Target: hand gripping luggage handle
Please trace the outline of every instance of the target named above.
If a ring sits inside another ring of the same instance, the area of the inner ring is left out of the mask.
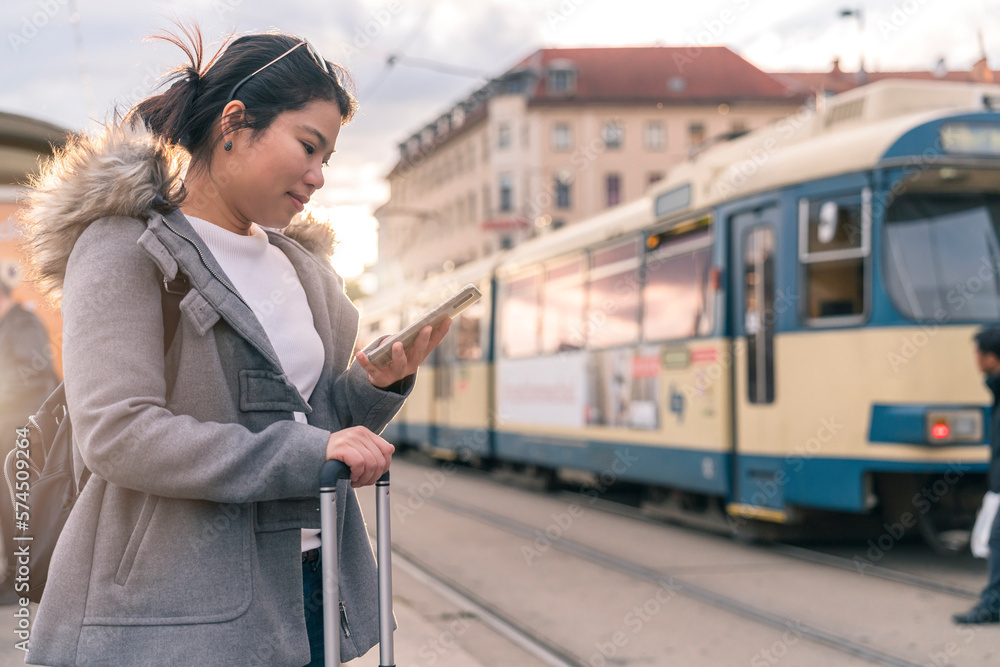
[[[350,471],[347,465],[337,460],[327,460],[320,471],[320,492],[324,627],[325,667],[340,667],[339,580],[336,515],[336,485],[338,480],[349,478]],[[394,667],[392,596],[391,577],[391,550],[389,484],[389,473],[387,472],[376,482],[377,558],[378,564],[379,600],[380,667]]]

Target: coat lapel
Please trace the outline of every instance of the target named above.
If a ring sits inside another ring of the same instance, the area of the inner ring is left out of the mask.
[[[166,216],[156,214],[149,220],[148,227],[177,263],[179,270],[229,325],[251,344],[280,371],[281,364],[273,347],[257,317],[238,293],[204,242],[179,210],[175,210]]]

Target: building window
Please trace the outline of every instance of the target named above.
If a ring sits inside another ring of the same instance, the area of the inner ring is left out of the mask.
[[[572,150],[573,146],[572,127],[567,123],[556,123],[553,128],[552,139],[552,148],[556,151],[567,151]]]
[[[623,144],[624,126],[618,121],[609,121],[604,124],[602,132],[602,138],[606,149],[620,149]]]
[[[572,207],[571,192],[571,183],[572,179],[559,174],[555,177],[556,207],[560,209],[568,209]]]
[[[498,149],[506,149],[510,147],[511,141],[511,129],[509,123],[501,123],[498,127]]]
[[[644,144],[646,149],[659,151],[665,149],[665,132],[663,123],[659,121],[650,121],[645,124],[644,139]]]
[[[476,197],[475,192],[469,192],[467,199],[468,203],[468,207],[469,223],[475,223],[477,218],[476,205]]]
[[[705,124],[701,122],[693,122],[689,124],[688,130],[689,140],[689,145],[695,145],[703,141],[706,136]]]
[[[606,206],[610,207],[617,205],[621,202],[621,175],[616,173],[606,175]]]
[[[491,217],[493,213],[491,195],[491,189],[488,185],[484,185],[482,189],[483,201],[483,218],[487,219]]]
[[[568,69],[553,69],[549,71],[548,92],[552,94],[560,94],[571,93],[575,88],[575,70]]]
[[[499,179],[499,210],[502,212],[510,212],[513,208],[512,204],[513,192],[512,194],[513,184],[513,176],[509,173],[501,173]]]

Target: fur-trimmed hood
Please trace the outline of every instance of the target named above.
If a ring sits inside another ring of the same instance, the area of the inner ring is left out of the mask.
[[[181,199],[183,175],[189,162],[187,151],[155,136],[140,123],[125,123],[107,126],[99,135],[75,134],[45,162],[39,175],[31,180],[30,189],[18,218],[18,224],[29,265],[29,278],[55,301],[60,300],[67,263],[78,238],[91,223],[104,217],[121,216],[147,220],[153,212],[165,213],[171,208],[169,203]],[[328,258],[332,254],[334,243],[332,228],[310,217],[296,219],[283,231],[318,256]]]

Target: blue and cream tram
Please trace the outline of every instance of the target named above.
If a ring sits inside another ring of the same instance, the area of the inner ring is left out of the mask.
[[[832,516],[867,516],[881,524],[919,527],[939,548],[959,546],[985,489],[988,396],[973,360],[972,334],[981,326],[1000,322],[1000,112],[1000,86],[885,81],[839,95],[743,137],[712,147],[677,168],[646,197],[516,247],[505,255],[470,269],[493,296],[475,315],[479,358],[464,359],[459,335],[393,427],[402,440],[456,452],[474,443],[477,456],[562,471],[585,471],[598,480],[646,484],[649,500],[663,507],[790,526],[831,525]],[[458,321],[460,333],[474,326]]]

